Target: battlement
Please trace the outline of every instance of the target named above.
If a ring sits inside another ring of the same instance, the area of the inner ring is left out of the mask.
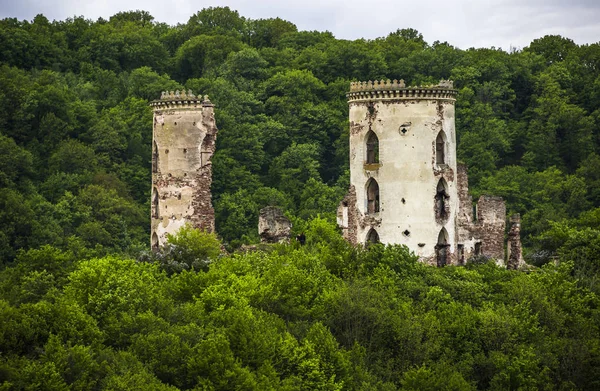
[[[160,99],[153,101],[149,104],[156,109],[163,108],[172,108],[197,107],[199,104],[203,107],[211,107],[215,106],[210,102],[208,95],[200,96],[202,95],[197,96],[193,94],[191,90],[185,91],[162,91]]]
[[[415,86],[409,86],[407,87],[404,80],[392,80],[387,80],[360,82],[352,82],[350,85],[350,92],[347,93],[348,102],[367,100],[416,99],[441,99],[454,100],[457,92],[453,87],[453,82],[449,80],[441,80],[437,85]]]

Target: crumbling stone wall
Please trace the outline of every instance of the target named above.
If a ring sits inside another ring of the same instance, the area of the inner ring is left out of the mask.
[[[459,250],[462,254],[463,262],[476,255],[481,255],[493,258],[500,264],[504,264],[504,236],[506,224],[506,208],[504,200],[500,197],[484,195],[477,201],[476,208],[477,213],[474,217],[472,197],[469,193],[467,167],[463,164],[459,164],[457,173],[460,207],[458,218],[458,232]]]
[[[214,115],[214,106],[206,96],[202,97],[193,95],[190,91],[163,93],[160,99],[150,103],[154,110],[153,147],[151,236],[152,247],[156,248],[165,242],[168,234],[175,234],[184,224],[189,223],[196,228],[211,232],[215,230],[214,211],[211,200],[212,168],[211,159],[214,153],[217,130]]]
[[[487,256],[495,259],[501,264],[503,264],[504,256],[504,235],[506,223],[506,208],[505,203],[502,197],[482,195],[477,203],[477,221],[474,227],[480,239],[481,245],[481,255]]]
[[[337,211],[337,223],[341,228],[343,237],[349,242],[354,245],[359,243],[357,235],[358,235],[359,218],[360,214],[356,204],[356,189],[354,185],[350,185],[349,191],[339,205]]]
[[[520,214],[514,214],[510,220],[510,229],[508,234],[507,253],[508,251],[507,262],[507,269],[518,269],[524,265],[524,260],[522,254],[522,250],[520,238]]]
[[[459,200],[459,212],[457,216],[457,220],[459,228],[459,240],[467,238],[473,221],[472,197],[469,193],[468,183],[467,166],[463,163],[457,163],[457,189]]]
[[[464,264],[470,257],[474,255],[475,245],[478,241],[475,234],[473,224],[473,202],[472,197],[469,193],[468,183],[467,166],[463,163],[457,163],[457,189],[459,201],[459,210],[457,216],[457,235],[458,239],[457,260],[457,264]]]
[[[285,243],[289,242],[292,225],[291,221],[286,217],[280,209],[274,206],[268,206],[260,210],[259,214],[258,229],[259,235],[262,243]]]

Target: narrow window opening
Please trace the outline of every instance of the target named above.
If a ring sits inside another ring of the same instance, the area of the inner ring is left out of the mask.
[[[151,246],[153,251],[158,251],[159,246],[158,237],[158,236],[155,231],[152,235],[152,241]]]
[[[380,209],[379,187],[377,181],[372,178],[369,181],[367,188],[367,213],[371,214],[374,213],[378,213]]]
[[[435,201],[435,214],[437,222],[444,222],[448,219],[449,215],[449,198],[446,181],[443,178],[439,180],[436,190]]]
[[[460,265],[464,265],[465,261],[464,256],[464,245],[462,244],[458,244],[458,261]]]
[[[482,245],[482,243],[480,242],[476,242],[475,244],[474,253],[475,251],[475,256],[477,256],[481,255]]]
[[[152,218],[157,219],[159,218],[159,197],[158,192],[156,188],[153,189],[152,204]]]
[[[367,245],[371,244],[375,244],[380,242],[379,236],[375,229],[371,229],[368,233],[367,235],[367,239],[366,243]]]
[[[374,132],[370,131],[367,137],[367,152],[366,163],[369,164],[379,163],[379,143],[378,138]]]
[[[152,171],[153,173],[157,173],[158,171],[159,153],[158,148],[156,142],[153,143],[154,149],[153,147],[152,162]]]
[[[448,234],[445,228],[442,228],[438,236],[437,243],[435,248],[436,252],[436,256],[437,266],[441,267],[446,265],[448,261],[448,251],[449,247],[448,240]]]
[[[367,109],[370,117],[373,117],[375,113],[375,111],[374,102],[369,102],[367,106]]]
[[[443,132],[441,130],[436,139],[436,164],[446,164],[445,147],[445,136]]]

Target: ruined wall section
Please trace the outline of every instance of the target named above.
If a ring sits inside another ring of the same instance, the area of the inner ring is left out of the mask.
[[[474,226],[481,243],[481,255],[487,256],[493,258],[500,265],[504,265],[504,234],[506,226],[506,208],[505,203],[502,197],[494,196],[482,195],[477,202],[477,221]]]
[[[260,237],[261,243],[289,243],[292,225],[291,221],[286,217],[280,208],[273,206],[268,206],[259,210],[258,227],[258,232]]]
[[[520,214],[513,214],[510,219],[510,229],[508,234],[507,251],[507,269],[518,269],[525,265],[525,263],[522,254],[522,250],[520,238]]]
[[[175,234],[184,224],[189,223],[196,228],[211,232],[215,230],[214,215],[211,199],[212,172],[211,159],[214,153],[217,130],[214,115],[214,107],[207,97],[196,97],[190,92],[178,92],[162,93],[161,99],[151,102],[154,112],[153,137],[153,152],[151,238],[152,247],[156,248],[165,243],[168,234]]]
[[[468,259],[474,255],[475,246],[479,239],[475,237],[478,236],[474,229],[473,212],[473,202],[472,197],[469,192],[468,183],[468,174],[466,164],[457,163],[457,186],[459,202],[459,211],[457,217],[457,233],[458,241],[457,264],[465,264]]]
[[[460,205],[457,226],[458,230],[459,264],[463,264],[471,257],[481,255],[493,258],[500,265],[504,265],[504,236],[506,225],[506,206],[502,197],[484,195],[479,198],[476,205],[476,215],[473,214],[473,197],[469,194],[467,168],[465,164],[458,164],[458,181]]]
[[[337,211],[337,225],[341,228],[343,237],[349,242],[354,245],[358,244],[358,228],[360,224],[359,221],[362,216],[356,205],[356,190],[354,185],[350,185],[349,191],[339,205]]]
[[[457,188],[459,200],[459,213],[457,217],[459,232],[459,241],[468,238],[473,221],[472,198],[469,192],[468,181],[467,166],[463,163],[457,163]]]

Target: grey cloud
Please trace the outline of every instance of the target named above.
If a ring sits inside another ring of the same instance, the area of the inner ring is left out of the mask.
[[[572,39],[578,44],[598,42],[600,38],[600,1],[596,0],[486,0],[480,1],[458,0],[453,2],[437,0],[421,1],[373,0],[369,1],[349,0],[308,0],[304,1],[256,0],[251,2],[246,0],[213,1],[209,3],[201,3],[190,0],[135,0],[129,1],[115,0],[95,1],[85,0],[0,0],[0,17],[14,17],[31,20],[37,13],[42,13],[52,20],[82,15],[93,20],[99,17],[107,18],[119,11],[142,9],[149,11],[158,21],[170,24],[185,23],[191,15],[206,6],[226,6],[239,11],[240,15],[253,19],[279,17],[295,23],[300,30],[330,30],[337,38],[348,39],[384,37],[399,28],[414,28],[421,32],[429,43],[436,41],[445,41],[460,48],[496,46],[508,50],[510,46],[521,48],[528,45],[534,39],[547,34],[558,34]]]

